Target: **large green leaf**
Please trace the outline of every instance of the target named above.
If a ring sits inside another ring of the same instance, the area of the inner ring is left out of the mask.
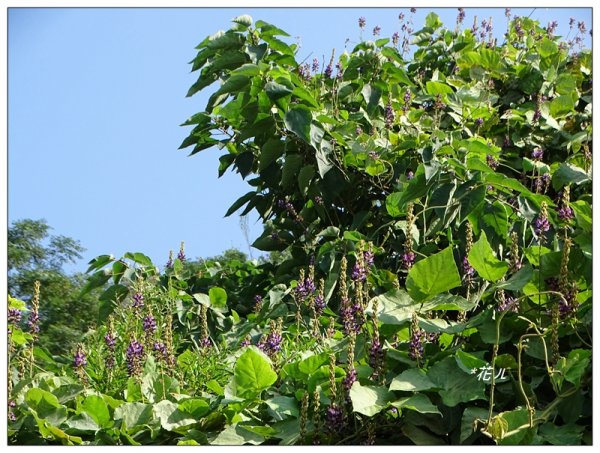
[[[305,142],[309,144],[311,143],[311,132],[312,112],[308,107],[301,105],[297,105],[293,107],[285,114],[284,121],[286,128],[291,131]]]
[[[442,415],[438,408],[431,401],[426,395],[421,394],[417,393],[417,394],[404,398],[395,401],[391,403],[391,405],[400,409],[406,409],[416,411],[420,413],[427,414],[429,413]]]
[[[486,236],[485,231],[482,230],[479,240],[473,245],[468,257],[469,262],[481,277],[488,281],[495,282],[499,280],[504,276],[508,269],[508,265],[506,262],[498,260],[495,256]]]
[[[552,176],[552,184],[555,190],[561,189],[564,185],[575,184],[577,185],[591,181],[589,176],[583,169],[572,164],[563,162]]]
[[[248,429],[243,425],[237,424],[227,426],[211,442],[212,445],[222,445],[229,446],[249,444],[258,445],[264,442],[265,438],[261,435],[254,432]]]
[[[394,398],[394,394],[384,387],[380,386],[361,386],[359,382],[355,382],[350,390],[350,398],[352,402],[353,411],[370,417],[378,413],[386,407]]]
[[[461,279],[453,255],[452,248],[449,247],[416,263],[410,270],[406,281],[406,285],[408,292],[413,299],[417,301],[421,301],[461,285]]]
[[[479,399],[485,399],[485,384],[478,380],[476,376],[462,371],[453,357],[447,357],[429,369],[427,374],[429,378],[437,387],[442,389],[439,393],[442,399],[442,402],[448,406],[453,407],[462,402],[467,402]]]
[[[123,420],[123,423],[128,430],[139,430],[140,427],[150,422],[153,417],[152,405],[139,402],[129,402],[121,405],[115,409],[114,416],[114,420]]]
[[[30,388],[25,395],[25,401],[30,408],[34,410],[41,419],[45,419],[52,425],[59,426],[67,417],[67,408],[59,403],[55,395],[48,391],[37,388]]]
[[[245,351],[237,360],[234,369],[233,381],[236,388],[236,393],[238,397],[254,398],[264,390],[270,387],[277,380],[277,376],[272,367],[270,359],[261,351],[253,346],[249,346]]]
[[[417,392],[425,390],[429,390],[435,388],[435,384],[428,378],[427,373],[423,370],[418,368],[415,368],[404,371],[393,379],[388,390],[409,391]]]
[[[209,296],[211,307],[219,309],[227,309],[227,295],[226,291],[222,288],[218,287],[212,287],[209,291]]]
[[[183,412],[178,409],[178,404],[168,400],[163,400],[153,405],[153,409],[154,417],[160,420],[161,426],[164,429],[168,431],[173,431],[177,429],[197,423],[196,419],[187,413]]]
[[[89,395],[82,401],[81,406],[82,410],[86,413],[96,422],[99,427],[106,427],[110,425],[112,420],[106,403],[102,397],[97,395]]]

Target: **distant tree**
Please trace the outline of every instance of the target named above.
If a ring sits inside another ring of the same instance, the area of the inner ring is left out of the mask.
[[[80,297],[80,293],[85,283],[85,275],[80,273],[68,275],[63,271],[63,266],[68,263],[74,263],[85,250],[77,240],[66,236],[50,234],[51,228],[45,220],[24,219],[13,222],[8,231],[8,290],[11,295],[26,301],[31,299],[35,281],[41,282],[40,314],[40,345],[54,354],[68,353],[81,338],[96,318],[98,309],[97,293],[92,292]]]

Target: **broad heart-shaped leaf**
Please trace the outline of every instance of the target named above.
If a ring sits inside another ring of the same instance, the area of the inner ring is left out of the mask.
[[[434,405],[426,395],[416,393],[415,395],[397,400],[391,403],[392,406],[402,409],[407,409],[416,411],[425,414],[430,413],[442,415],[438,408]]]
[[[394,398],[394,394],[381,386],[361,386],[357,380],[350,390],[350,397],[354,411],[370,417],[378,413],[386,407]]]
[[[304,141],[309,144],[311,143],[311,132],[312,112],[308,107],[301,105],[297,105],[292,108],[285,114],[284,121],[286,127]]]
[[[30,388],[25,395],[25,401],[30,408],[34,410],[41,419],[47,420],[49,424],[58,426],[67,419],[67,408],[59,403],[57,398],[50,392],[37,388]]]
[[[212,287],[209,291],[209,295],[211,307],[219,309],[227,309],[227,295],[226,291],[222,288],[218,287]]]
[[[591,182],[589,175],[581,168],[571,164],[562,162],[552,176],[552,186],[556,191],[565,185],[572,184],[578,185],[587,182]]]
[[[125,427],[128,431],[134,431],[140,428],[140,426],[146,424],[152,420],[153,414],[152,410],[153,406],[149,404],[134,402],[127,402],[115,409],[114,416],[114,420],[123,420]]]
[[[393,379],[388,390],[407,391],[411,391],[415,392],[432,389],[436,387],[434,383],[429,378],[424,370],[418,368],[415,368],[404,371]]]
[[[264,436],[251,431],[247,429],[242,425],[238,424],[228,426],[224,429],[211,441],[211,445],[223,445],[227,446],[248,444],[257,445],[261,444],[265,440]]]
[[[98,395],[90,395],[85,398],[81,404],[82,410],[86,413],[96,422],[98,426],[102,427],[106,427],[110,425],[111,419],[108,408],[106,403],[102,397]]]
[[[206,400],[198,398],[190,398],[183,401],[179,403],[178,408],[180,411],[190,415],[191,416],[196,419],[203,417],[210,412],[210,404]]]
[[[468,257],[468,261],[482,278],[488,281],[495,282],[499,280],[504,276],[508,269],[508,265],[506,262],[498,260],[494,255],[494,253],[487,239],[486,233],[482,229],[480,239],[473,245]]]
[[[441,388],[439,394],[442,398],[442,402],[448,406],[453,407],[462,402],[467,402],[479,399],[485,399],[485,384],[477,379],[476,375],[471,375],[461,370],[453,357],[446,357],[446,358],[432,366],[427,373],[428,378],[439,388]]]
[[[237,360],[234,369],[233,381],[236,388],[236,393],[238,397],[254,398],[262,391],[270,387],[277,380],[277,376],[272,367],[270,359],[264,353],[254,346],[249,346],[246,350]]]
[[[555,381],[559,389],[561,388],[564,380],[565,380],[577,386],[580,384],[581,379],[589,364],[592,352],[591,350],[579,349],[571,350],[567,358],[561,357],[556,365],[556,369],[559,371],[554,378]]]
[[[153,409],[154,417],[160,420],[161,426],[164,429],[168,431],[172,431],[182,427],[197,423],[196,419],[188,414],[179,410],[177,404],[167,399],[153,405]]]
[[[452,248],[448,247],[442,251],[416,263],[410,270],[406,281],[406,285],[408,292],[413,299],[417,301],[421,301],[461,285],[461,280],[453,255]]]

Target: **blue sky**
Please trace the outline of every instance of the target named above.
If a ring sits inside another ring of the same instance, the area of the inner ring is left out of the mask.
[[[359,41],[358,17],[364,16],[368,22],[363,37],[368,40],[373,26],[380,25],[382,38],[399,30],[398,13],[409,15],[408,8],[282,8],[72,9],[64,8],[8,9],[8,221],[45,218],[57,234],[74,237],[87,249],[82,260],[67,270],[84,270],[88,261],[97,255],[111,253],[118,257],[129,250],[147,253],[158,266],[165,263],[170,249],[176,250],[183,239],[188,257],[214,256],[233,246],[249,253],[237,216],[222,218],[228,207],[250,189],[236,173],[217,178],[219,150],[207,150],[192,157],[176,149],[191,129],[179,126],[185,119],[204,108],[209,93],[186,98],[185,93],[198,76],[187,63],[195,56],[194,47],[207,35],[230,27],[230,19],[244,13],[274,24],[290,33],[292,42],[301,42],[298,60],[329,57],[332,47],[342,52],[347,38],[349,50]],[[512,8],[512,14],[533,17],[544,26],[552,19],[560,22],[556,34],[567,36],[570,16],[591,28],[592,8]],[[480,20],[492,16],[499,42],[507,24],[503,8],[466,9],[465,25],[470,27],[476,14]],[[413,15],[414,29],[421,27],[428,12],[435,10],[447,27],[455,27],[457,8],[422,8]],[[250,243],[260,234],[261,228],[253,214],[248,219]],[[253,249],[254,258],[261,253]]]

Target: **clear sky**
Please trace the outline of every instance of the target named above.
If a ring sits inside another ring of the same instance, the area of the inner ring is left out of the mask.
[[[87,249],[82,260],[66,270],[85,270],[87,262],[97,255],[113,253],[117,257],[128,251],[147,253],[157,265],[165,264],[170,249],[177,250],[181,240],[185,241],[187,257],[208,257],[233,247],[249,252],[237,215],[222,218],[229,206],[251,188],[235,173],[217,179],[219,149],[208,149],[190,158],[185,150],[176,150],[191,128],[178,126],[191,115],[204,109],[209,92],[185,98],[188,88],[198,77],[187,63],[195,57],[195,46],[207,35],[229,27],[231,19],[244,13],[274,24],[291,34],[290,42],[301,42],[298,60],[329,57],[332,47],[342,52],[347,38],[349,50],[361,39],[356,19],[363,15],[368,23],[362,37],[369,40],[375,24],[381,27],[381,37],[389,37],[400,28],[399,12],[411,16],[408,8],[294,8],[211,8],[111,9],[11,8],[8,14],[8,221],[45,218],[54,229],[53,233],[74,237]],[[544,25],[557,19],[557,35],[568,35],[570,16],[591,28],[592,8],[512,8],[512,15],[529,16]],[[507,24],[503,8],[467,9],[464,25],[470,27],[476,14],[480,20],[491,16],[500,43]],[[415,30],[421,27],[428,12],[435,10],[448,28],[455,28],[457,8],[422,8],[412,15]],[[261,227],[253,214],[248,219],[250,243],[261,233]],[[253,249],[254,258],[261,253]]]

